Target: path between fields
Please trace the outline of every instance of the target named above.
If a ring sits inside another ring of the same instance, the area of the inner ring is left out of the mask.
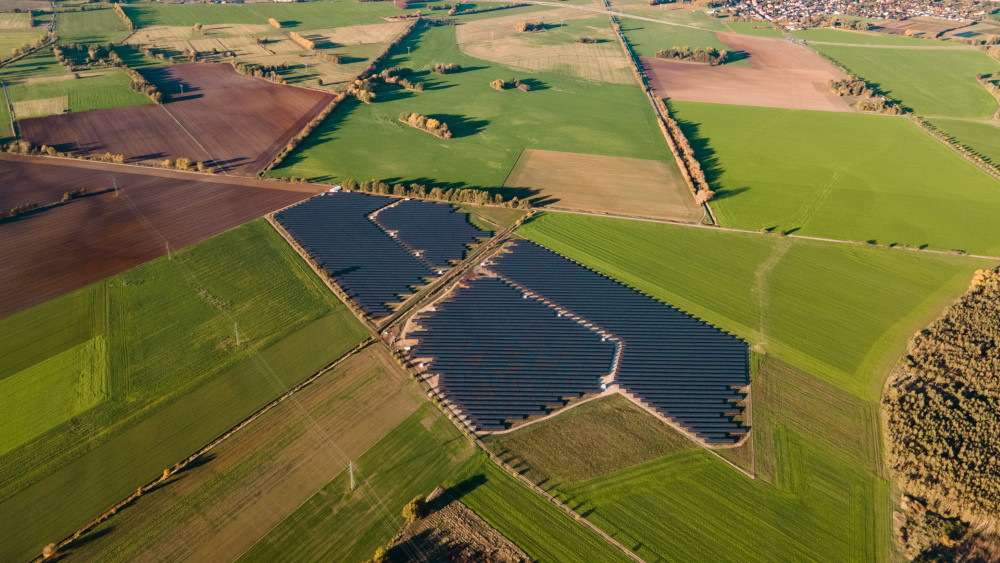
[[[785,238],[776,244],[770,256],[764,262],[760,263],[754,274],[754,283],[752,291],[757,296],[758,314],[758,328],[760,340],[757,345],[761,351],[766,350],[767,340],[767,310],[769,306],[769,301],[767,288],[770,276],[777,265],[792,246],[791,242]]]
[[[549,210],[546,212],[574,214],[617,219],[668,224],[685,227],[706,229],[710,230],[751,234],[761,236],[781,236],[785,238],[790,238],[866,247],[870,247],[906,251],[973,258],[1000,261],[1000,256],[981,255],[940,250],[915,248],[897,245],[893,246],[855,241],[795,234],[779,235],[767,232],[709,225],[696,224],[662,219],[643,218],[582,211],[557,210]]]

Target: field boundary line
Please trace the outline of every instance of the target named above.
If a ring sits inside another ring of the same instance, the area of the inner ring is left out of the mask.
[[[140,497],[160,486],[171,477],[181,472],[190,464],[222,443],[289,398],[373,343],[376,339],[370,336],[355,347],[342,355],[320,370],[286,391],[191,455],[177,463],[169,469],[165,469],[163,475],[139,487],[137,491],[120,501],[64,539],[56,544],[56,553],[71,544],[100,524],[106,521]],[[45,560],[40,554],[31,562],[36,563]]]
[[[891,250],[904,251],[989,260],[1000,261],[1000,256],[982,255],[963,252],[939,250],[926,248],[918,248],[899,245],[873,244],[864,242],[804,235],[790,234],[782,235],[766,232],[713,225],[680,222],[676,220],[644,218],[582,211],[560,210],[545,210],[549,213],[555,213],[574,214],[615,219],[668,224],[684,227],[706,229],[715,231],[751,234],[760,236],[775,237],[780,236],[785,238],[807,240],[872,248],[879,248]]]

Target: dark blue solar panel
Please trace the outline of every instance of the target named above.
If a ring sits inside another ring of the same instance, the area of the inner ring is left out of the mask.
[[[509,244],[510,251],[493,259],[489,268],[501,276],[609,332],[623,341],[623,353],[615,380],[625,390],[695,434],[713,443],[732,443],[748,429],[731,416],[742,409],[733,404],[746,396],[735,389],[749,384],[748,345],[743,340],[529,241],[518,240]]]
[[[469,214],[460,212],[456,206],[416,200],[403,200],[392,206],[379,211],[375,218],[376,222],[388,231],[394,231],[399,239],[412,250],[419,252],[422,258],[432,266],[440,268],[446,268],[463,259],[469,245],[493,236],[492,232],[480,230],[469,222]]]
[[[615,343],[570,317],[559,315],[555,309],[535,299],[525,298],[522,292],[498,278],[479,278],[469,282],[446,299],[435,304],[435,311],[422,313],[415,321],[420,327],[406,336],[419,340],[410,350],[413,358],[430,358],[428,371],[439,375],[438,388],[477,429],[499,429],[505,427],[505,421],[516,420],[563,405],[567,399],[600,391],[600,378],[611,372],[615,351]]]
[[[427,279],[437,277],[436,271],[368,218],[371,213],[399,200],[392,198],[354,193],[337,193],[315,197],[278,213],[275,218],[359,306],[365,313],[375,316],[391,314],[392,308],[387,304],[400,302],[400,296],[411,293],[415,288],[425,284]]]

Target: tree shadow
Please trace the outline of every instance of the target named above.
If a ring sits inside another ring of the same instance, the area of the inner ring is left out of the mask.
[[[75,550],[107,535],[114,531],[115,526],[111,525],[95,530],[91,531],[81,536],[64,549],[59,551],[55,557],[47,560],[49,561],[60,561],[72,554]]]
[[[710,145],[710,140],[700,134],[700,125],[696,123],[679,118],[671,109],[671,114],[676,120],[682,132],[687,139],[705,175],[706,181],[715,189],[716,195],[712,198],[716,200],[734,196],[749,190],[749,187],[731,188],[725,188],[719,187],[719,180],[725,171],[714,149]]]
[[[368,61],[369,59],[365,57],[354,56],[350,55],[340,55],[340,64],[343,65]]]
[[[456,500],[460,500],[466,495],[487,482],[487,477],[483,474],[476,474],[446,489],[446,494]]]
[[[728,50],[727,53],[727,57],[726,64],[728,64],[748,59],[752,56],[750,53],[744,50]]]
[[[531,78],[524,79],[520,79],[520,82],[525,84],[529,86],[531,91],[541,91],[549,89],[549,86],[545,83],[539,80]]]
[[[490,122],[485,120],[475,120],[462,116],[454,114],[433,114],[426,116],[447,124],[453,135],[452,138],[460,138],[470,136],[483,131]]]
[[[287,27],[292,28],[299,26],[301,22],[297,20],[284,20],[279,22],[283,28]]]

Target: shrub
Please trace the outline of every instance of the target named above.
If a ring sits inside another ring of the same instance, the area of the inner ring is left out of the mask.
[[[423,496],[417,496],[403,507],[402,514],[407,522],[412,522],[421,518],[424,516],[425,508],[425,502]]]

